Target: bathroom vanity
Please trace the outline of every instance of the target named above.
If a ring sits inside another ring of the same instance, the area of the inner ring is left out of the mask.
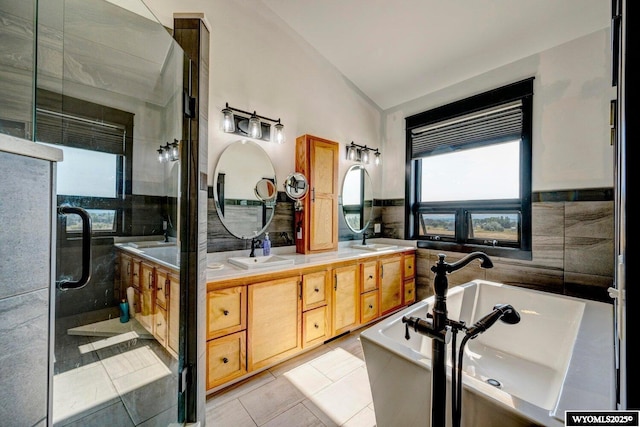
[[[116,243],[116,249],[117,255],[116,260],[115,289],[122,299],[126,299],[128,287],[133,289],[133,303],[130,312],[133,318],[152,334],[155,339],[173,356],[177,359],[179,352],[179,338],[180,276],[178,262],[179,250],[175,243],[166,245],[158,241],[148,241],[143,244],[133,243]]]
[[[324,343],[333,338],[370,323],[383,316],[397,311],[415,301],[415,248],[389,245],[387,249],[342,247],[337,251],[318,254],[281,253],[280,258],[291,260],[290,264],[244,270],[225,261],[210,263],[213,267],[207,270],[207,369],[206,388],[209,393],[220,389]]]

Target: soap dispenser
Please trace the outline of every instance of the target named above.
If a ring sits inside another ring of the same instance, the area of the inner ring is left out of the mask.
[[[265,256],[270,255],[271,243],[268,232],[266,232],[265,235],[262,246],[263,250],[263,255]]]

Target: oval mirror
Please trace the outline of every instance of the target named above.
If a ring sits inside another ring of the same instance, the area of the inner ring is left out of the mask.
[[[347,225],[353,232],[360,233],[366,230],[372,218],[373,210],[373,189],[371,179],[366,169],[361,165],[352,165],[345,175],[342,190],[342,209],[344,218]]]
[[[274,215],[277,196],[276,177],[274,167],[266,152],[257,143],[242,140],[233,143],[224,150],[218,160],[214,173],[214,192],[215,206],[222,223],[227,230],[236,237],[244,239],[250,239],[263,233],[270,223]]]

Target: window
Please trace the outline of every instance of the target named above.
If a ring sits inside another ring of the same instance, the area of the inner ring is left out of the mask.
[[[531,258],[531,126],[533,83],[532,78],[411,116],[406,118],[407,170],[406,238],[419,240],[419,247],[462,252],[482,251],[492,255],[526,259]]]
[[[64,97],[38,88],[38,107],[36,111],[36,140],[45,144],[54,145],[63,151],[64,162],[58,163],[56,181],[58,205],[80,206],[87,210],[92,220],[92,229],[94,234],[115,234],[122,231],[126,212],[124,201],[125,195],[130,193],[131,157],[132,114],[69,97]],[[71,236],[80,233],[82,228],[80,218],[76,215],[67,215],[64,231]]]

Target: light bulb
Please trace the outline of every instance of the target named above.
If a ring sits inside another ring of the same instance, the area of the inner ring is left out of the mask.
[[[362,150],[361,159],[362,163],[367,164],[369,163],[369,151],[368,149],[364,149]]]
[[[233,133],[235,130],[235,125],[234,116],[232,110],[228,108],[224,108],[222,111],[223,115],[223,131],[229,133]]]
[[[380,153],[378,152],[375,153],[374,163],[376,166],[380,165]]]
[[[250,119],[249,118],[248,130],[249,136],[256,139],[260,139],[262,136],[262,132],[260,120],[259,120],[254,110],[254,112]]]
[[[356,159],[356,150],[355,146],[351,145],[349,148],[348,153],[348,159],[353,161],[354,160]]]
[[[163,149],[161,145],[160,148],[157,150],[158,154],[158,161],[162,163],[165,159],[164,158]]]
[[[283,144],[285,140],[283,126],[278,120],[278,122],[274,127],[274,138],[275,142],[279,144]]]

